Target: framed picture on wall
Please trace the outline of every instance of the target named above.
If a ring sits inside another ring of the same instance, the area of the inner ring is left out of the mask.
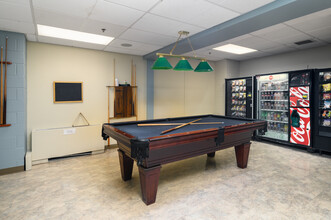
[[[54,103],[68,103],[83,102],[83,82],[60,82],[54,81],[53,84],[53,97]]]

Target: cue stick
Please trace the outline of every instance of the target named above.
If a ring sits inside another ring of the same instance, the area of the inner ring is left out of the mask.
[[[160,126],[175,125],[180,125],[184,123],[156,123],[154,124],[137,124],[137,126]],[[213,124],[222,124],[225,122],[203,122],[199,123],[193,123],[189,125],[198,125]]]
[[[1,98],[0,96],[0,124],[3,124],[3,47],[1,47],[1,62],[0,60],[1,66],[0,81],[0,90],[1,88],[0,94]]]
[[[8,37],[6,37],[6,42],[5,46],[6,44],[5,51],[5,66],[4,83],[4,96],[3,113],[3,123],[6,124],[6,108],[7,92],[7,51]]]
[[[186,123],[183,124],[173,128],[166,130],[161,132],[161,134],[164,134],[169,132],[180,128],[186,126],[195,122],[201,120],[201,118],[199,119],[197,119],[193,121]]]

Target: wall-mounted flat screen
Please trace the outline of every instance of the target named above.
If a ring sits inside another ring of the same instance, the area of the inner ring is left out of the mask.
[[[54,98],[54,103],[66,103],[79,102],[83,102],[83,97],[82,93],[83,87],[82,88],[83,84],[82,82],[53,82]]]

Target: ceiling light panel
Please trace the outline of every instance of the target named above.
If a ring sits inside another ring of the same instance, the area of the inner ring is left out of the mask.
[[[42,9],[48,11],[61,13],[59,14],[65,14],[71,16],[79,17],[83,18],[87,18],[91,12],[91,11],[96,3],[96,0],[69,0],[71,1],[65,0],[32,0],[33,6],[36,9]]]
[[[112,23],[128,27],[130,26],[140,18],[144,13],[144,12],[124,6],[108,2],[102,1],[98,1],[93,11],[89,17],[89,18],[100,21]]]
[[[38,24],[37,26],[39,35],[44,36],[58,38],[69,40],[78,41],[89,43],[99,44],[106,45],[110,43],[114,38],[106,36],[99,35],[82,32],[75,31],[71,30],[58,28],[49,26],[40,25]]]
[[[107,2],[113,3],[125,6],[136,9],[143,11],[145,11],[145,12],[149,10],[156,4],[159,2],[162,2],[159,0],[145,0],[141,1],[123,0],[104,0]]]
[[[249,48],[236,45],[232,44],[228,44],[218,47],[212,49],[217,50],[230,53],[237,54],[242,54],[251,53],[257,51],[257,50]]]
[[[190,32],[190,36],[201,31],[205,29],[199,27],[187,24],[169,19],[151,14],[147,13],[136,23],[132,26],[132,28],[151,32],[169,36],[171,36],[169,37],[178,36],[178,30],[185,30]]]

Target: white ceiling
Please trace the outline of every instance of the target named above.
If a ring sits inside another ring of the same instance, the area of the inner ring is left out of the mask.
[[[33,41],[93,49],[136,55],[145,55],[175,42],[178,36],[178,30],[190,31],[190,36],[251,11],[274,1],[272,0],[0,0],[0,30],[17,32],[26,34],[28,40]],[[215,61],[225,59],[243,60],[263,56],[331,44],[331,7],[321,11],[278,24],[197,50],[197,55]],[[106,46],[38,36],[36,24],[40,24],[115,37],[111,43]],[[214,47],[223,45],[230,43],[257,49],[258,52],[245,55],[235,55],[212,50]],[[314,40],[310,44],[298,46],[293,43],[307,39]],[[124,43],[132,44],[132,47],[122,47]],[[192,51],[186,55],[193,55]]]

